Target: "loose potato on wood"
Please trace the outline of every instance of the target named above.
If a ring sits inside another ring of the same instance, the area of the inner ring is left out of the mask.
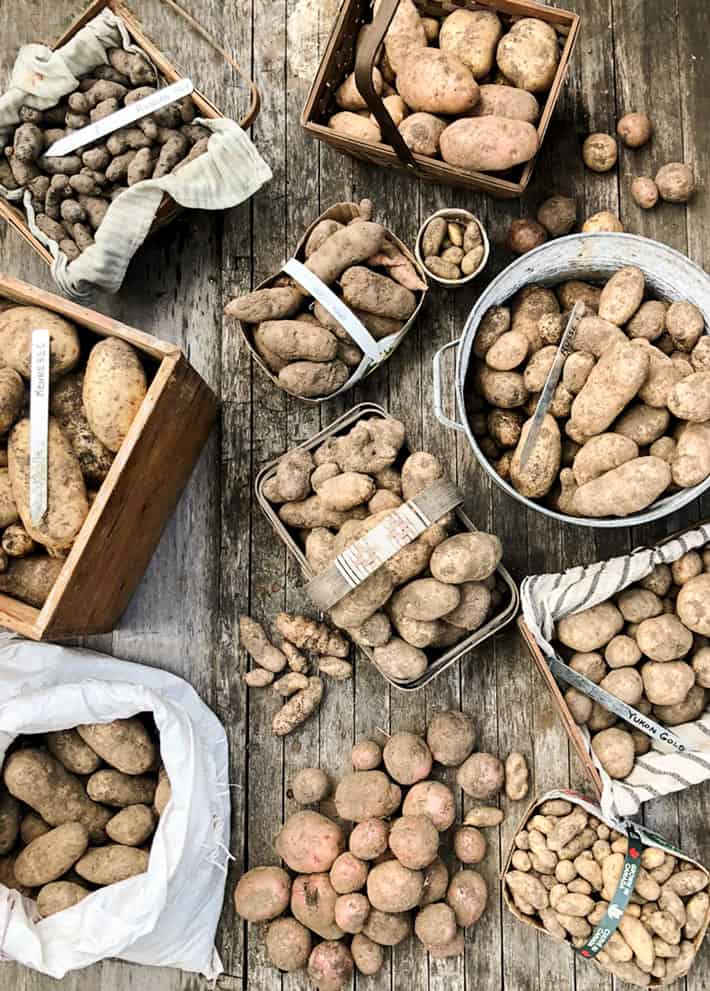
[[[301,874],[312,874],[330,870],[335,860],[345,849],[345,839],[342,830],[335,822],[316,812],[304,810],[289,817],[276,839],[275,846],[277,852],[291,869]]]
[[[282,914],[289,905],[291,890],[291,879],[286,871],[278,867],[258,867],[244,873],[238,883],[234,893],[234,903],[237,914],[250,922],[259,922],[273,919]]]
[[[9,473],[16,505],[26,531],[34,541],[43,545],[51,552],[61,553],[70,549],[88,513],[89,508],[85,485],[78,460],[69,442],[56,420],[50,418],[48,432],[48,483],[47,488],[48,508],[41,521],[36,524],[32,523],[29,501],[30,475],[30,419],[22,419],[12,430],[8,443]]]
[[[110,452],[118,452],[147,392],[146,374],[135,350],[130,344],[118,338],[107,338],[93,346],[86,366],[83,388],[83,399],[86,416],[92,431]]]

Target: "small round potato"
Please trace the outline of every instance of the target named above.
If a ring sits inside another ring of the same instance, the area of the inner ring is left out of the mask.
[[[649,177],[637,177],[633,179],[631,186],[631,195],[635,203],[644,210],[651,209],[657,204],[660,195],[659,190],[654,180]]]
[[[661,168],[655,177],[655,181],[661,197],[665,201],[675,203],[683,203],[688,201],[694,193],[696,185],[693,171],[691,167],[683,163],[669,163]]]
[[[653,133],[653,125],[649,116],[642,112],[632,112],[622,116],[617,125],[617,134],[627,148],[640,148],[649,141]]]
[[[500,792],[503,787],[505,774],[503,763],[495,756],[485,753],[474,753],[458,768],[456,779],[458,784],[468,796],[478,800],[487,799]]]
[[[610,211],[601,211],[587,218],[582,227],[582,233],[623,233],[625,229],[624,226],[618,217]]]
[[[329,874],[331,885],[338,894],[348,894],[362,889],[365,885],[369,869],[367,863],[357,857],[351,851],[346,851],[338,856],[332,866]]]
[[[39,915],[43,918],[47,918],[76,905],[91,893],[88,889],[74,882],[62,881],[57,881],[44,886],[37,896],[37,908]]]
[[[477,871],[465,869],[455,873],[449,884],[446,896],[446,901],[454,910],[458,925],[462,928],[468,928],[477,922],[485,910],[488,892],[486,881]]]
[[[361,861],[373,861],[386,851],[388,845],[389,825],[380,818],[369,818],[358,823],[350,834],[349,841],[349,847],[352,854]]]
[[[317,768],[305,768],[298,772],[292,781],[291,790],[294,800],[300,805],[310,805],[321,801],[329,795],[331,788],[330,781],[326,773]]]
[[[454,851],[457,858],[464,864],[476,864],[481,862],[485,856],[488,844],[483,833],[474,826],[464,826],[456,830],[454,837]]]
[[[390,849],[400,863],[411,870],[419,871],[428,866],[437,856],[439,845],[439,834],[437,828],[428,815],[424,814],[404,814],[395,821],[390,829],[389,842]]]
[[[404,118],[398,126],[399,131],[408,147],[415,153],[432,157],[438,155],[441,135],[447,126],[447,121],[433,114],[425,112],[416,112]],[[431,253],[425,252],[426,257]]]
[[[427,778],[431,770],[432,764],[432,756],[424,739],[412,733],[404,732],[392,735],[388,741],[383,751],[383,759],[386,770],[393,780],[402,785],[412,785]]]
[[[531,218],[518,218],[512,222],[508,238],[508,244],[511,250],[516,254],[522,255],[538,247],[547,241],[547,231],[541,223]]]
[[[403,803],[402,810],[403,816],[427,816],[439,832],[443,832],[450,828],[454,821],[456,815],[455,800],[450,788],[438,781],[425,780],[417,783],[411,787]]]
[[[623,779],[629,775],[633,767],[635,759],[635,752],[633,739],[629,732],[613,727],[596,734],[592,739],[592,750],[606,772],[612,779]]]
[[[595,133],[588,136],[583,144],[582,155],[585,165],[593,171],[601,173],[610,171],[616,164],[618,157],[618,149],[616,140],[613,136],[603,133]]]
[[[544,201],[537,213],[537,220],[545,229],[551,237],[560,237],[569,233],[576,222],[577,207],[574,199],[560,195],[555,195]]]
[[[267,929],[265,940],[267,952],[272,965],[281,971],[289,973],[303,969],[306,965],[312,949],[312,939],[310,931],[294,918],[284,917],[273,920]]]
[[[353,970],[353,959],[349,949],[344,943],[326,941],[317,945],[311,952],[308,962],[308,975],[314,987],[321,991],[338,991],[350,984]]]
[[[117,843],[128,846],[142,846],[153,834],[156,824],[156,816],[152,808],[146,805],[138,804],[124,808],[119,812],[107,823],[106,832],[110,839]]]
[[[382,749],[376,742],[369,740],[362,740],[354,746],[351,752],[351,761],[353,769],[363,771],[376,769],[382,764]]]

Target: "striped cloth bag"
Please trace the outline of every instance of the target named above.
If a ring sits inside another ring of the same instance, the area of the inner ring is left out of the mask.
[[[671,564],[690,550],[698,550],[710,541],[710,524],[705,524],[670,540],[655,548],[640,548],[627,555],[590,565],[573,568],[564,573],[532,576],[524,580],[521,587],[521,597],[524,619],[543,653],[554,658],[555,650],[552,644],[557,620],[603,602],[646,576],[660,563]],[[637,757],[631,774],[624,780],[611,780],[597,761],[590,745],[589,734],[585,727],[579,727],[587,740],[590,754],[603,782],[601,805],[605,815],[621,818],[635,814],[643,803],[710,779],[710,709],[699,720],[672,728],[688,749],[684,752],[665,753],[654,743],[647,755]]]

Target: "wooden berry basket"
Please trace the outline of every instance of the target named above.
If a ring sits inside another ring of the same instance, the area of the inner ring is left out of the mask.
[[[371,20],[371,0],[344,0],[337,17],[324,54],[301,116],[302,127],[310,134],[341,152],[375,165],[397,169],[424,180],[486,192],[498,198],[520,197],[530,183],[537,156],[513,171],[512,176],[471,171],[449,165],[443,161],[410,152],[371,83],[373,65],[399,0],[383,0],[355,62],[355,45],[360,29]],[[422,14],[442,17],[458,8],[487,9],[506,15],[538,18],[562,29],[566,37],[555,78],[546,98],[537,128],[540,148],[567,76],[569,64],[579,33],[580,17],[572,12],[523,0],[413,0]],[[386,143],[370,143],[337,133],[327,126],[327,117],[333,112],[335,91],[349,73],[355,70],[358,87],[381,128]]]
[[[146,568],[208,436],[218,408],[217,397],[189,363],[179,348],[58,296],[0,273],[0,300],[46,308],[77,324],[81,336],[116,337],[128,342],[140,352],[152,375],[146,396],[105,479],[48,598],[41,610],[0,593],[0,625],[33,640],[52,640],[110,631],[122,615]]]
[[[89,7],[75,20],[67,30],[51,47],[56,50],[73,38],[87,23],[107,8],[122,20],[132,40],[148,57],[169,84],[184,78],[185,73],[179,71],[150,39],[144,34],[136,17],[121,0],[93,0]],[[24,212],[0,197],[0,215],[33,249],[51,267],[53,259],[49,251],[30,230]],[[151,229],[151,234],[172,222],[183,211],[170,197],[165,196]],[[244,130],[252,125],[260,110],[260,94],[255,84],[232,63],[250,88],[250,108],[239,123]],[[224,117],[223,113],[203,94],[195,89],[191,95],[201,117],[214,119]],[[162,0],[190,22],[192,18],[169,0]]]

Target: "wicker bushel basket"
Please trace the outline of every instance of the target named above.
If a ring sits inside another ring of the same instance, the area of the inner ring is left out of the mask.
[[[531,180],[536,158],[507,173],[483,173],[455,167],[435,158],[413,153],[408,148],[372,85],[372,70],[384,37],[400,0],[383,0],[360,47],[356,64],[355,47],[360,29],[372,19],[371,0],[343,0],[322,60],[302,113],[301,124],[308,133],[344,153],[373,164],[397,169],[429,181],[483,191],[499,198],[514,198],[522,195]],[[537,127],[539,143],[541,147],[568,72],[569,62],[577,40],[580,24],[579,16],[571,12],[523,0],[413,0],[422,15],[442,17],[459,8],[479,10],[483,7],[509,17],[533,17],[550,23],[564,39],[556,76],[546,97]],[[347,75],[356,72],[357,85],[382,131],[383,143],[365,142],[334,131],[327,126],[327,119],[335,110],[334,93]]]

